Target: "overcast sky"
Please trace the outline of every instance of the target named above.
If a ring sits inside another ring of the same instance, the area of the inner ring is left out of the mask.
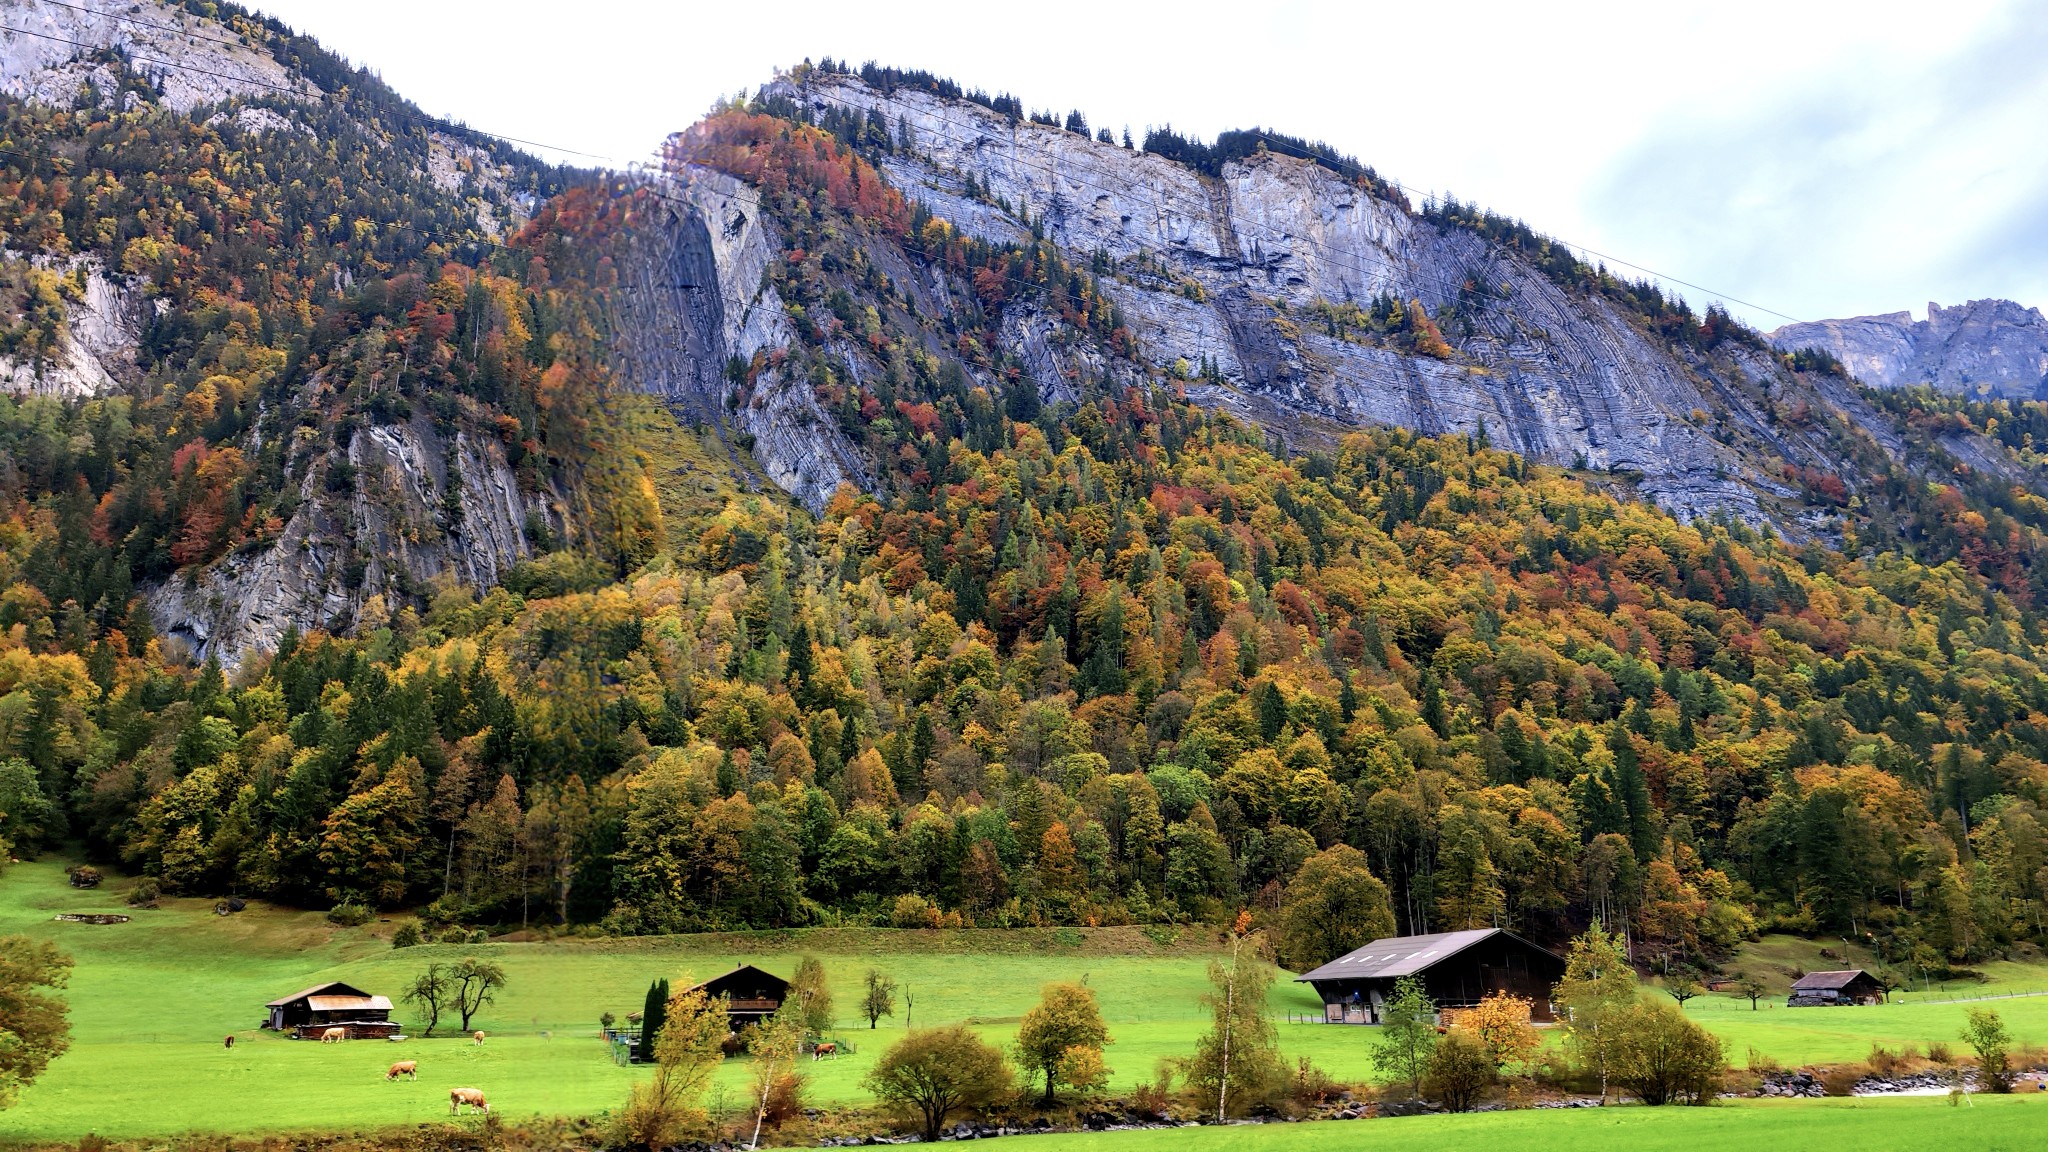
[[[1765,329],[1783,322],[1771,309],[1803,320],[1902,310],[1995,295],[2048,306],[2048,0],[1650,3],[1384,3],[1374,0],[1144,5],[1056,0],[870,4],[797,0],[644,3],[627,0],[255,0],[255,4],[373,70],[428,111],[492,131],[626,160],[647,157],[666,134],[696,120],[719,95],[756,88],[776,67],[823,55],[925,68],[974,87],[1015,92],[1030,108],[1082,109],[1096,126],[1171,124],[1186,134],[1256,125],[1331,142],[1419,192],[1447,192],[1523,218],[1541,231],[1713,290],[1683,290],[1697,304],[1722,296],[1759,306],[1733,309]]]

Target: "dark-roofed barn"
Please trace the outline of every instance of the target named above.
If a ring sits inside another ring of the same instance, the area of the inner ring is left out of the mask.
[[[1865,1005],[1877,1004],[1884,999],[1884,990],[1864,969],[1811,972],[1801,977],[1793,984],[1788,1003],[1790,1007]]]
[[[732,1027],[736,1031],[743,1025],[757,1023],[774,1014],[787,996],[790,985],[788,981],[751,965],[740,965],[731,971],[695,986],[709,997],[729,997],[728,1011]]]
[[[1323,999],[1326,1022],[1372,1024],[1382,1022],[1384,1009],[1399,978],[1416,976],[1440,1010],[1471,1007],[1491,993],[1502,992],[1530,1000],[1534,1020],[1553,1020],[1550,999],[1553,987],[1566,974],[1564,958],[1509,931],[1497,928],[1378,939],[1296,978],[1313,986]]]
[[[330,1027],[346,1026],[353,1038],[378,1037],[395,1033],[399,1026],[389,1019],[393,1006],[387,997],[371,994],[343,982],[327,982],[268,1003],[264,1028],[290,1032],[302,1040]]]

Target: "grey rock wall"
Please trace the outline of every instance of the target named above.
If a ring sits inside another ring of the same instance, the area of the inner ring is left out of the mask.
[[[1986,299],[1946,308],[1930,302],[1927,319],[1915,322],[1909,312],[1790,324],[1771,332],[1772,343],[1786,350],[1817,348],[1833,354],[1853,375],[1868,384],[1884,387],[1930,384],[1942,390],[2029,399],[2048,397],[2048,320],[2041,311],[2008,300]]]
[[[1786,491],[1771,478],[1778,458],[1831,469],[1839,465],[1817,440],[1773,426],[1759,400],[1807,388],[1765,356],[1750,356],[1739,373],[1673,353],[1603,301],[1567,292],[1516,255],[1463,230],[1444,228],[1313,163],[1273,154],[1257,155],[1211,179],[1169,160],[919,91],[884,93],[847,76],[814,74],[770,87],[821,114],[835,108],[877,112],[909,142],[884,163],[891,181],[957,227],[992,241],[1025,240],[1034,221],[1079,264],[1104,254],[1115,271],[1103,280],[1154,363],[1215,363],[1224,383],[1197,386],[1197,399],[1256,417],[1297,444],[1370,422],[1434,433],[1487,431],[1493,442],[1547,461],[1640,474],[1639,490],[1687,519],[1725,509],[1751,520],[1767,519]],[[1457,355],[1445,361],[1327,335],[1308,313],[1315,304],[1368,303],[1382,292],[1441,311],[1468,285],[1485,289],[1467,330],[1450,333]],[[984,195],[966,196],[969,178]]]

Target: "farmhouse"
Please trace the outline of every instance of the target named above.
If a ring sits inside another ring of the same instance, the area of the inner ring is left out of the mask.
[[[1793,984],[1788,1002],[1789,1007],[1868,1005],[1879,1003],[1884,999],[1884,992],[1875,979],[1862,969],[1812,972],[1801,977]]]
[[[1488,994],[1502,992],[1530,1000],[1533,1020],[1551,1021],[1551,989],[1565,975],[1566,963],[1560,956],[1511,932],[1498,928],[1378,939],[1296,978],[1315,987],[1324,1004],[1324,1019],[1329,1023],[1381,1024],[1386,1003],[1393,998],[1395,981],[1405,977],[1417,977],[1444,1017],[1473,1006]]]
[[[709,997],[727,996],[730,1022],[734,1031],[745,1025],[758,1023],[776,1012],[788,994],[789,982],[754,966],[743,964],[724,974],[699,984],[692,990],[701,990]]]
[[[351,1038],[379,1038],[397,1033],[400,1025],[390,1020],[393,1004],[384,996],[371,994],[343,982],[328,982],[267,1003],[265,1029],[291,1032],[296,1039],[316,1039],[329,1027],[347,1027]]]

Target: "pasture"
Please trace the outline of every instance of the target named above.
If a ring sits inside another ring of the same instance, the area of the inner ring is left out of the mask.
[[[193,1131],[237,1134],[330,1128],[367,1129],[445,1118],[451,1086],[481,1087],[504,1118],[598,1114],[621,1104],[638,1070],[614,1066],[597,1036],[599,1014],[637,1011],[652,978],[709,978],[745,960],[786,975],[805,951],[824,960],[837,1003],[843,1056],[806,1066],[817,1102],[865,1102],[858,1082],[875,1057],[906,1026],[966,1021],[1004,1043],[1047,980],[1083,980],[1097,992],[1116,1044],[1106,1052],[1118,1087],[1151,1077],[1159,1060],[1187,1053],[1206,1018],[1200,1002],[1214,938],[1194,930],[1164,941],[1136,929],[931,933],[848,929],[762,935],[389,948],[394,922],[340,929],[318,915],[254,905],[234,917],[213,916],[210,901],[168,899],[157,909],[128,909],[120,879],[88,892],[67,888],[59,861],[18,864],[0,878],[0,931],[53,939],[77,959],[70,991],[73,1046],[0,1120],[0,1141],[160,1136]],[[428,961],[483,956],[505,967],[509,985],[473,1024],[490,1034],[481,1048],[458,1036],[452,1019],[432,1038],[418,1037],[414,1012],[399,1006],[411,1037],[403,1042],[301,1043],[257,1030],[266,1000],[339,978],[394,998]],[[1865,1057],[1874,1041],[1892,1047],[1955,1039],[1964,1005],[1910,1003],[1869,1009],[1763,1009],[1714,994],[1693,1000],[1687,1010],[1728,1039],[1731,1062],[1740,1066],[1750,1045],[1787,1065]],[[1340,1080],[1371,1079],[1370,1029],[1281,1023],[1283,1054],[1310,1057]],[[906,987],[910,1001],[872,1033],[857,1013],[862,973],[879,967]],[[1997,1003],[2022,1042],[2048,1039],[2048,996]],[[1282,980],[1268,1005],[1275,1018],[1316,1013],[1320,1005],[1306,987]],[[725,1108],[743,1107],[747,1067],[731,1060],[718,1081]],[[130,914],[126,925],[53,922],[56,913]],[[419,1061],[419,1081],[384,1082],[384,1068],[400,1058]],[[1992,976],[2015,988],[2044,971],[2013,966]]]
[[[1739,1102],[1708,1108],[1628,1108],[1519,1111],[1375,1120],[1363,1131],[1353,1121],[1053,1135],[1031,1138],[1028,1152],[1338,1152],[1368,1145],[1377,1152],[1440,1152],[1444,1149],[1492,1147],[1528,1152],[1688,1152],[1703,1148],[1780,1148],[1811,1152],[1917,1152],[1935,1148],[1958,1152],[2017,1152],[2040,1147],[2040,1126],[2048,1117],[2048,1101],[2012,1096],[1975,1098],[1968,1107],[1951,1107],[1945,1098]]]

